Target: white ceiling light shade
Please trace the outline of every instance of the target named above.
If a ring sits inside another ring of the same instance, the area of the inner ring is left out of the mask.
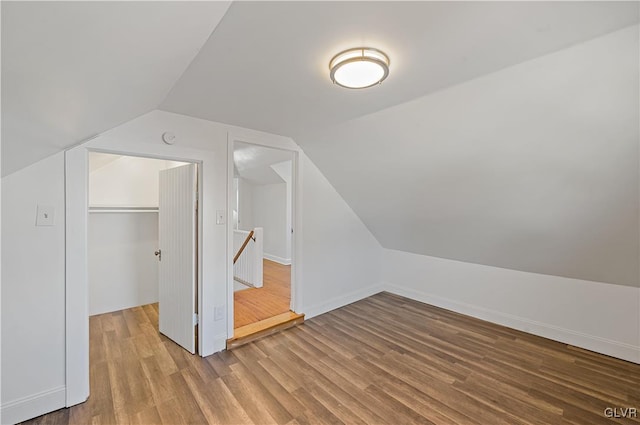
[[[389,59],[387,55],[381,51],[373,48],[365,48],[361,47],[349,49],[339,53],[332,58],[329,65],[330,71],[330,78],[334,83],[346,88],[357,89],[367,88],[381,83],[389,75]]]

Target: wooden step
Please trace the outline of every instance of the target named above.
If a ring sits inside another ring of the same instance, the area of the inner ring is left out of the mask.
[[[271,335],[282,330],[296,326],[304,322],[304,314],[300,314],[290,311],[270,318],[240,327],[234,330],[234,337],[227,340],[226,349],[232,349],[266,336]]]

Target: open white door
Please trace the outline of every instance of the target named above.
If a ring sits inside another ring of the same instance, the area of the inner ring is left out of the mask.
[[[196,209],[196,164],[189,164],[182,166],[160,171],[159,186],[159,249],[156,253],[159,259],[159,331],[166,336],[190,352],[195,354],[196,272],[196,231],[197,216]]]

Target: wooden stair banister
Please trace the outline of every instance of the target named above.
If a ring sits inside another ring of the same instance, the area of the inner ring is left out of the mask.
[[[235,264],[245,248],[248,243],[250,239],[253,239],[254,231],[252,229],[244,241],[239,250],[234,257],[233,262],[233,264]]]

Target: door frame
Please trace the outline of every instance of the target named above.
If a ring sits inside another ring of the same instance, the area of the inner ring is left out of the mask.
[[[289,145],[284,145],[278,140],[272,140],[268,137],[260,138],[251,137],[245,134],[234,134],[229,132],[227,142],[227,210],[226,215],[228,219],[227,250],[229,254],[227,261],[227,274],[228,278],[227,287],[227,327],[228,339],[233,338],[234,332],[234,293],[233,260],[234,253],[233,244],[233,225],[232,220],[233,214],[232,209],[234,193],[233,181],[234,175],[234,161],[233,157],[234,145],[237,142],[286,151],[292,153],[291,218],[291,225],[293,232],[291,240],[291,292],[290,309],[297,313],[303,313],[299,310],[302,305],[302,278],[302,254],[301,250],[302,242],[302,212],[302,165],[300,159],[301,149],[292,141]]]
[[[202,260],[208,256],[212,256],[214,247],[212,230],[215,225],[215,217],[205,220],[205,208],[208,204],[209,198],[205,196],[205,188],[214,188],[214,153],[210,152],[176,146],[148,146],[144,144],[136,146],[111,140],[104,144],[94,140],[65,151],[65,250],[66,264],[65,291],[66,377],[66,406],[69,407],[86,401],[90,394],[89,375],[89,368],[88,249],[88,210],[89,180],[88,153],[93,152],[196,163],[198,171],[198,209],[197,292],[199,320],[197,349],[200,356],[205,356],[213,353],[215,345],[213,331],[213,290],[212,286],[214,271],[212,266]]]

